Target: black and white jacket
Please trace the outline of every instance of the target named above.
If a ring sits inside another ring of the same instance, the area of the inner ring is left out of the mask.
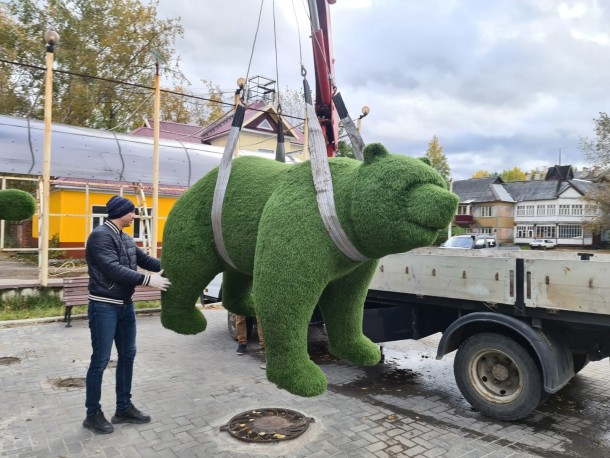
[[[157,273],[160,269],[160,261],[148,255],[141,249],[137,247],[133,238],[119,229],[111,221],[107,221],[93,230],[88,239],[86,249],[86,260],[88,265],[89,281],[89,300],[105,302],[117,305],[125,305],[131,302],[136,285],[148,285],[151,276],[137,272],[137,266]]]

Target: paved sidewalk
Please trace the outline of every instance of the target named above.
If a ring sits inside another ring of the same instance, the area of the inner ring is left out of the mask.
[[[278,389],[268,381],[259,366],[264,359],[252,352],[240,357],[235,354],[236,344],[228,337],[225,310],[204,310],[209,322],[207,331],[196,336],[182,336],[161,328],[158,312],[138,316],[138,345],[133,392],[135,405],[152,416],[152,422],[146,425],[116,424],[114,434],[98,436],[82,428],[84,413],[84,388],[59,388],[54,384],[59,380],[84,378],[90,353],[87,321],[77,319],[69,329],[59,322],[0,328],[0,358],[19,358],[11,364],[0,364],[0,456],[5,457],[288,457],[371,457],[377,458],[414,456],[471,457],[585,456],[569,450],[575,436],[598,426],[590,421],[560,412],[553,424],[550,414],[536,414],[541,418],[539,427],[534,423],[502,423],[486,419],[466,408],[455,410],[465,401],[444,398],[446,391],[454,396],[454,388],[403,385],[392,391],[359,395],[371,384],[371,371],[329,359],[320,363],[329,380],[330,390],[317,398],[300,398]],[[219,430],[234,416],[243,411],[275,407],[295,410],[316,420],[303,435],[293,440],[274,444],[244,443]],[[112,416],[114,401],[114,370],[111,366],[105,376],[102,402],[107,417]]]

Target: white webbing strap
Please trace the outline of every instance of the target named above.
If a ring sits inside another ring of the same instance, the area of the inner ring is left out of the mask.
[[[351,142],[355,158],[360,161],[364,160],[363,154],[364,142],[361,135],[350,116],[344,103],[341,94],[337,93],[333,98],[338,115],[345,130]]]
[[[319,211],[324,225],[331,238],[339,250],[346,256],[352,260],[357,261],[366,261],[368,258],[360,253],[356,247],[352,244],[344,230],[342,228],[335,208],[333,187],[331,174],[326,154],[326,146],[320,124],[311,102],[306,101],[306,110],[308,125],[308,137],[313,179]]]
[[[238,105],[233,120],[221,162],[219,168],[213,199],[211,216],[213,233],[215,243],[218,252],[223,261],[233,268],[236,269],[225,247],[222,229],[222,212],[224,200],[231,171],[233,153],[238,141],[240,131],[243,121],[245,110],[244,105]]]

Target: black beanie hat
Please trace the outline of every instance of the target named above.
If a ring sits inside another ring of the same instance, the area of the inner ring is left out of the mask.
[[[107,202],[106,207],[107,213],[110,220],[119,218],[133,211],[135,208],[134,204],[129,200],[121,196],[115,195]]]

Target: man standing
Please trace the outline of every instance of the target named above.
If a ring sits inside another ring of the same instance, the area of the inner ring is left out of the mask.
[[[108,218],[104,223],[93,230],[88,239],[86,249],[86,258],[89,276],[88,316],[92,348],[91,360],[86,379],[86,402],[87,416],[83,423],[84,427],[100,434],[107,434],[113,432],[114,428],[105,418],[100,405],[103,373],[110,359],[112,345],[114,340],[118,355],[116,371],[116,411],[111,423],[148,423],[152,418],[138,410],[131,402],[131,389],[134,361],[136,353],[136,320],[132,298],[136,285],[150,286],[165,291],[171,284],[169,280],[161,276],[160,261],[137,247],[133,238],[123,232],[123,229],[131,225],[135,217],[135,207],[131,201],[120,196],[113,196],[106,204]],[[137,271],[138,267],[157,273],[152,275],[142,274]]]
[[[243,355],[247,350],[248,339],[247,324],[247,317],[240,315],[235,315],[235,323],[237,340],[238,342],[237,355]],[[259,341],[259,351],[264,352],[265,347],[265,343],[260,323],[257,319],[257,329]]]

